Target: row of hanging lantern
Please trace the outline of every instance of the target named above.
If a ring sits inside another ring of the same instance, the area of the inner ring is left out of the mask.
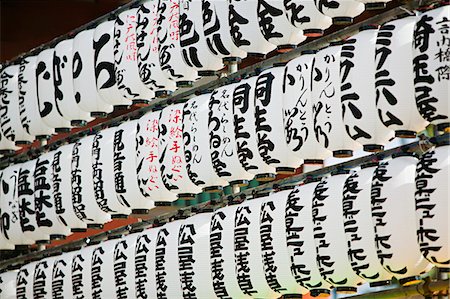
[[[61,41],[52,47],[22,58],[14,65],[8,66],[1,71],[2,90],[1,109],[1,150],[8,152],[16,149],[15,145],[24,145],[36,139],[46,139],[56,132],[67,132],[71,127],[82,126],[96,117],[104,117],[113,110],[113,106],[128,106],[132,103],[146,103],[156,96],[168,95],[179,86],[188,86],[200,76],[211,75],[223,68],[224,63],[234,62],[251,54],[263,55],[276,48],[283,49],[293,48],[308,36],[321,35],[331,24],[331,17],[338,21],[349,21],[364,10],[363,3],[372,1],[355,0],[335,1],[329,4],[320,1],[306,0],[275,1],[267,0],[229,1],[172,0],[150,0],[140,3],[99,24],[82,31],[71,38]]]
[[[239,204],[201,213],[119,238],[91,245],[82,249],[24,265],[20,270],[0,274],[1,292],[22,298],[67,298],[75,297],[118,298],[277,298],[284,295],[296,296],[310,292],[312,296],[328,295],[334,287],[338,293],[354,293],[361,284],[370,283],[371,287],[388,285],[395,276],[403,286],[418,283],[421,276],[434,266],[446,271],[450,270],[448,214],[450,210],[446,181],[449,175],[450,151],[449,140],[447,139],[419,157],[409,153],[402,153],[379,163],[369,163],[352,172],[340,171],[321,179],[309,179],[301,185],[267,194],[261,194]]]

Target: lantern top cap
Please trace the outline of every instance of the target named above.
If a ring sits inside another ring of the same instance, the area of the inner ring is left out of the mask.
[[[363,169],[371,167],[374,167],[379,165],[379,162],[377,161],[373,161],[365,163],[360,166],[362,170]]]
[[[307,184],[321,181],[322,177],[307,177],[304,181],[303,180],[304,184]]]
[[[377,24],[368,24],[366,25],[362,25],[359,29],[360,33],[362,31],[368,30],[372,30],[380,28],[379,27],[379,25]]]
[[[306,55],[313,54],[317,53],[317,50],[315,50],[309,49],[311,50],[307,50],[301,51],[301,55]]]
[[[329,46],[336,46],[343,45],[344,43],[344,41],[342,40],[340,41],[334,41],[329,43]]]
[[[401,152],[397,153],[394,153],[392,156],[393,159],[400,157],[412,157],[418,159],[418,155],[416,153],[412,152]]]
[[[349,174],[350,172],[350,170],[346,169],[339,168],[335,170],[334,169],[331,173],[331,176],[339,175],[344,174]]]
[[[282,67],[286,66],[287,62],[277,62],[273,64],[273,67]]]

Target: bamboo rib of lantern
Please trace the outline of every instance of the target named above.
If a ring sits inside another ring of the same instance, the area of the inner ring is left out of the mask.
[[[89,244],[96,244],[107,239],[116,238],[131,232],[138,232],[148,228],[155,227],[174,220],[188,217],[195,214],[200,211],[213,210],[225,206],[229,203],[233,203],[240,202],[247,198],[251,198],[259,193],[266,193],[275,190],[279,190],[286,186],[298,185],[306,179],[312,177],[322,177],[339,169],[351,169],[372,161],[380,161],[396,153],[403,152],[414,152],[420,156],[434,145],[450,139],[450,133],[414,142],[384,151],[354,159],[335,165],[322,168],[306,173],[296,175],[283,179],[266,183],[262,185],[245,190],[232,195],[225,195],[213,201],[198,204],[161,214],[151,219],[146,220],[117,228],[79,240],[66,244],[31,253],[2,261],[0,263],[0,272],[5,269],[12,269],[27,262],[37,260],[64,252],[79,249]]]

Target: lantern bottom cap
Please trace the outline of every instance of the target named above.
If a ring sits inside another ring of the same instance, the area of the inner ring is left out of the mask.
[[[323,165],[324,161],[325,160],[317,159],[305,159],[303,164],[316,165]]]
[[[145,215],[150,213],[150,209],[146,209],[143,208],[139,209],[132,209],[132,214],[137,215]]]
[[[375,10],[384,9],[386,7],[386,3],[384,2],[370,2],[365,4],[365,9],[368,10]]]
[[[47,239],[44,239],[40,240],[36,240],[35,243],[38,244],[49,244],[50,242],[51,241]]]
[[[197,72],[199,76],[206,77],[210,77],[215,76],[217,75],[217,71],[209,70],[201,70]]]
[[[298,47],[296,46],[298,45],[292,44],[289,44],[285,45],[281,45],[277,46],[277,52],[284,53],[288,52]]]
[[[107,117],[107,113],[105,112],[92,112],[90,113],[91,117],[98,118],[105,118]]]
[[[320,297],[318,298],[325,297],[329,297],[330,293],[330,290],[326,289],[314,289],[310,290],[311,297]]]
[[[279,298],[284,299],[300,299],[302,298],[302,294],[284,294]]]
[[[247,57],[250,57],[260,59],[265,59],[266,55],[267,54],[252,52],[248,52],[247,55]]]
[[[58,133],[69,133],[71,129],[69,128],[59,127],[61,128],[55,128],[55,132]]]
[[[176,82],[176,86],[179,88],[189,88],[193,87],[193,81],[183,80],[184,81],[180,81]]]
[[[128,215],[124,214],[115,214],[111,215],[111,218],[114,219],[127,219],[128,217]]]
[[[154,201],[154,205],[157,206],[171,206],[172,204],[172,202],[170,201]]]
[[[132,103],[133,105],[140,106],[144,106],[148,105],[150,101],[145,99],[135,99],[137,100],[133,100]]]
[[[333,17],[332,20],[334,25],[349,25],[353,22],[353,18],[351,17]]]
[[[129,107],[129,105],[114,105],[114,109],[120,111],[127,110]]]
[[[106,238],[109,240],[113,240],[122,238],[124,236],[121,234],[117,234],[113,235],[110,235]]]
[[[323,36],[324,32],[324,30],[320,29],[306,29],[302,31],[306,37],[319,37]]]
[[[233,180],[235,181],[230,181],[229,184],[231,186],[235,186],[244,187],[248,185],[249,184],[248,180]]]
[[[403,286],[409,286],[418,284],[422,282],[422,280],[420,276],[410,276],[412,277],[408,277],[400,279],[399,278],[399,283]]]
[[[62,234],[50,234],[50,240],[62,240],[66,239],[66,236]]]
[[[160,98],[166,98],[172,95],[173,93],[172,91],[168,90],[157,90],[159,91],[155,91],[155,97]]]
[[[377,287],[389,285],[391,284],[391,280],[385,280],[381,281],[371,282],[369,284],[370,287]]]
[[[76,127],[83,127],[87,125],[87,121],[83,120],[72,120],[71,122],[71,126]]]
[[[89,223],[88,225],[87,223],[87,228],[92,229],[103,229],[103,224]]]
[[[87,231],[87,229],[85,228],[71,228],[71,232],[74,233],[82,233]]]
[[[353,156],[353,151],[351,150],[335,150],[337,151],[333,151],[333,157],[338,158],[348,158]]]
[[[47,140],[51,138],[51,135],[37,135],[35,136],[36,140]]]
[[[9,156],[10,156],[15,154],[15,150],[0,150],[0,155]]]
[[[383,145],[375,144],[366,144],[368,145],[363,145],[363,150],[367,152],[379,152],[384,150],[384,146]]]
[[[28,250],[30,246],[28,245],[15,245],[15,250],[21,251]],[[8,251],[10,250],[6,250],[4,251]]]
[[[202,191],[208,193],[221,193],[223,191],[223,187],[221,186],[210,186],[202,188]]]
[[[276,167],[276,170],[277,174],[287,174],[285,175],[295,174],[296,169],[291,167]]]
[[[196,195],[197,194],[191,193],[181,193],[177,195],[177,198],[181,200],[191,200],[195,199]]]
[[[263,174],[259,174],[255,175],[255,180],[259,182],[267,182],[272,181],[276,178],[276,174],[274,173],[261,173]]]
[[[224,64],[226,65],[231,64],[238,64],[242,62],[242,59],[239,57],[225,57],[222,59]]]
[[[396,130],[395,133],[395,137],[402,138],[416,138],[417,134],[416,132],[408,130]]]
[[[438,130],[439,131],[443,131],[448,132],[448,131],[450,128],[450,123],[448,122],[444,122],[446,123],[441,123],[436,125]]]
[[[441,267],[437,267],[438,271],[441,273],[450,273],[450,268]]]
[[[336,293],[341,294],[352,294],[357,293],[357,289],[356,287],[344,286],[338,286],[340,287],[336,287]]]
[[[16,146],[23,146],[30,145],[31,143],[31,141],[21,140],[17,141],[15,143]]]

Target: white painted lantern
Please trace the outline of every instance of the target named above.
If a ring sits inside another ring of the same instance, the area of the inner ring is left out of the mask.
[[[417,108],[422,117],[431,123],[439,126],[448,127],[449,119],[449,109],[448,96],[450,93],[450,62],[447,55],[450,44],[450,34],[448,28],[450,9],[448,4],[435,9],[424,12],[417,17],[414,32],[413,56],[415,92]]]
[[[314,191],[312,203],[312,210],[314,237],[317,253],[317,261],[321,275],[328,282],[335,287],[338,293],[356,293],[357,289],[356,287],[364,282],[353,270],[348,255],[348,250],[345,232],[343,214],[343,194],[345,182],[349,174],[339,172],[325,179],[318,183]]]
[[[43,299],[52,297],[52,283],[53,265],[55,258],[51,257],[42,259],[35,264],[34,272],[33,277],[33,298],[39,299]]]
[[[298,28],[303,30],[303,34],[308,37],[318,37],[323,35],[325,29],[329,28],[332,24],[332,19],[328,16],[321,13],[317,7],[314,0],[287,0],[283,2],[286,15],[291,24]]]
[[[5,227],[5,225],[9,225],[8,220],[9,222],[9,215],[5,212],[3,211],[4,207],[2,203],[2,201],[0,201],[0,217],[1,221],[0,226],[0,250],[14,250],[15,248],[15,244],[11,241],[9,240],[9,236],[7,230],[10,227]],[[0,171],[0,195],[4,193],[3,188],[3,171]]]
[[[422,256],[416,232],[416,212],[414,196],[415,192],[415,181],[417,158],[407,153],[402,153],[395,157],[391,160],[380,163],[373,175],[371,191],[372,216],[373,224],[375,227],[375,238],[378,257],[382,265],[399,280],[402,285],[416,284],[420,282],[419,275],[429,270],[431,266],[427,260]]]
[[[134,262],[135,294],[137,298],[157,298],[156,283],[155,249],[157,240],[157,235],[160,229],[154,228],[143,231],[145,232],[138,234],[134,251]]]
[[[71,264],[71,288],[72,298],[82,299],[83,298],[92,298],[91,265],[92,253],[96,246],[92,245],[91,246],[85,247],[78,251],[73,253]]]
[[[139,238],[139,234],[130,234],[115,242],[114,247],[113,257],[114,279],[115,290],[116,298],[133,298],[138,297],[138,292],[139,288],[135,286],[135,281],[137,283],[135,274],[138,268],[135,267],[136,240]]]
[[[161,112],[159,122],[158,148],[161,165],[160,164],[161,178],[166,188],[172,192],[177,194],[179,198],[193,198],[196,194],[201,192],[201,188],[194,184],[191,180],[188,174],[184,148],[183,133],[183,108],[184,104],[176,104],[164,108]]]
[[[0,298],[5,299],[16,299],[16,281],[18,273],[18,271],[8,271],[0,274]]]
[[[93,246],[92,253],[90,260],[91,274],[91,285],[92,297],[103,299],[116,298],[115,285],[115,276],[116,270],[114,262],[114,254],[115,246],[118,241],[116,240],[109,240]],[[126,294],[122,294],[117,298],[124,298]],[[123,276],[122,279],[126,277],[127,276]]]
[[[413,49],[413,38],[416,16],[409,16],[389,22],[380,27],[377,38],[375,61],[376,61],[376,78],[375,82],[376,94],[376,104],[379,117],[385,126],[395,131],[396,137],[409,138],[414,138],[417,132],[424,130],[428,122],[422,118],[416,107],[414,88]]]
[[[34,298],[33,293],[33,287],[34,269],[37,262],[31,262],[21,267],[17,275],[16,280],[16,296],[15,298],[19,299],[23,299]]]
[[[341,82],[341,92],[342,116],[347,134],[354,140],[363,145],[364,150],[370,152],[382,151],[385,144],[389,142],[394,136],[394,132],[383,124],[379,119],[376,107],[375,75],[376,67],[374,58],[376,54],[375,47],[378,31],[376,26],[366,27],[361,28],[359,33],[346,40],[342,46],[340,60],[341,70],[340,74]]]
[[[55,257],[53,264],[52,279],[52,298],[57,299],[71,298],[72,294],[72,281],[71,276],[72,264],[72,260],[74,253],[70,252],[69,253],[65,253],[59,256]]]
[[[353,19],[364,11],[365,7],[363,3],[353,0],[346,0],[326,1],[322,1],[314,0],[317,8],[323,14],[332,18],[334,24],[339,25],[347,25],[353,22]]]
[[[90,113],[92,117],[105,117],[108,113],[112,112],[113,108],[108,102],[103,99],[97,90],[96,82],[95,63],[94,32],[94,28],[82,31],[75,36],[73,40],[73,86],[75,94],[75,99],[81,109]]]

